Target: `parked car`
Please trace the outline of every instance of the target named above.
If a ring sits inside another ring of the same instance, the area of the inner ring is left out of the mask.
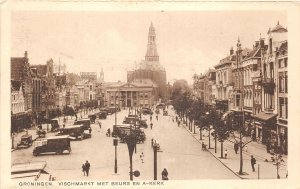
[[[145,115],[148,114],[152,115],[153,113],[151,109],[149,108],[142,108],[141,112]]]
[[[71,150],[70,139],[68,135],[64,135],[62,136],[54,136],[42,139],[37,139],[39,140],[34,141],[33,145],[34,147],[33,151],[33,155],[36,156],[40,154],[45,153],[53,152],[57,154],[63,154],[63,153],[66,149],[70,154],[71,152]]]
[[[58,132],[57,136],[64,135],[68,135],[75,138],[76,139],[80,138],[81,140],[84,139],[84,130],[83,125],[71,125],[73,126],[69,126],[62,128],[59,129],[59,134]]]
[[[27,148],[31,146],[33,142],[32,137],[32,135],[28,134],[23,135],[21,136],[21,140],[17,145],[17,147],[18,149],[23,148]]]
[[[59,128],[59,119],[57,118],[52,119],[50,121],[51,127],[51,131],[54,132],[58,130]]]
[[[90,127],[91,122],[90,119],[80,119],[82,120],[75,121],[73,125],[83,125],[83,129],[86,130],[88,130]]]
[[[144,142],[146,138],[146,136],[143,129],[138,126],[133,126],[128,124],[125,124],[121,125],[114,125],[113,128],[112,136],[114,137],[118,137],[120,138],[120,142],[125,142],[126,137],[131,133],[135,135],[138,143]]]
[[[89,118],[91,123],[95,123],[96,118],[96,114],[93,114],[88,116]]]
[[[37,162],[21,163],[13,164],[11,167],[11,179],[14,181],[21,181],[26,179],[26,181],[54,181],[55,179],[49,172],[46,162],[42,161],[44,162]]]
[[[105,111],[100,111],[100,112],[95,115],[97,115],[99,119],[106,119],[107,117],[107,112]]]

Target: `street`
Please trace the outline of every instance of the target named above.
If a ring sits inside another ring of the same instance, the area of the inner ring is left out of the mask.
[[[133,171],[139,170],[141,174],[140,177],[134,177],[134,180],[153,180],[154,176],[153,154],[153,150],[151,146],[151,138],[159,141],[161,149],[158,153],[157,178],[161,180],[161,171],[165,168],[169,171],[169,180],[180,179],[236,179],[237,177],[210,154],[206,151],[202,151],[199,142],[192,137],[186,132],[182,126],[178,127],[176,123],[172,121],[173,112],[169,111],[169,116],[163,116],[159,113],[158,122],[153,115],[153,130],[149,127],[145,130],[146,136],[146,140],[144,144],[137,144],[137,151],[133,156]],[[114,162],[115,152],[113,144],[113,137],[106,137],[107,128],[111,128],[115,121],[115,114],[108,116],[106,120],[98,120],[102,122],[101,130],[97,123],[98,119],[95,124],[91,124],[92,130],[92,138],[79,141],[71,141],[72,152],[69,155],[66,151],[64,155],[47,154],[34,157],[32,154],[33,147],[12,152],[12,163],[16,163],[32,161],[46,161],[50,173],[59,180],[83,179],[124,180],[129,180],[129,158],[127,145],[123,143],[118,143],[117,150],[118,173],[114,175]],[[90,176],[86,178],[81,170],[81,166],[87,159],[91,164]],[[120,124],[128,113],[128,110],[123,110],[117,113],[117,123]],[[145,116],[143,114],[142,119],[147,119],[148,126],[150,124],[149,115]],[[143,151],[144,157],[143,164],[140,156]]]

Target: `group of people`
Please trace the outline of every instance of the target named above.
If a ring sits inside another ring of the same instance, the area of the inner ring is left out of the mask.
[[[88,176],[89,176],[90,164],[86,159],[86,161],[83,165],[82,163],[82,171],[84,175],[85,177],[85,175]]]

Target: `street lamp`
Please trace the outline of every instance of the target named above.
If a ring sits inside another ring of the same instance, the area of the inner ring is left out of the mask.
[[[130,173],[129,171],[130,177],[131,182],[133,179],[133,174],[134,174],[132,170],[132,157],[136,142],[136,138],[130,131],[130,136],[129,134],[126,138],[126,141],[128,149],[130,162]]]
[[[209,124],[208,127],[209,135],[208,133],[209,140],[209,144],[208,149],[212,149],[210,145],[210,132],[211,126]],[[206,112],[207,118],[205,119],[208,119],[209,112]]]
[[[117,173],[117,153],[118,139],[114,138],[116,139],[113,139],[113,144],[115,147],[115,162],[114,171],[116,175]]]

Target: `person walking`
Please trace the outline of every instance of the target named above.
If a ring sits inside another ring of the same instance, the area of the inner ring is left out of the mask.
[[[239,147],[238,143],[236,141],[234,144],[234,149],[236,154],[237,154]]]
[[[89,176],[90,164],[86,159],[85,167],[86,175]]]
[[[225,159],[227,159],[227,156],[228,152],[226,148],[225,150],[225,154],[224,152],[225,156]]]
[[[156,115],[156,118],[158,122],[158,115]]]
[[[84,177],[86,172],[85,164],[82,164],[82,172],[84,173]]]
[[[178,128],[180,125],[180,121],[178,121]]]
[[[151,142],[152,148],[154,144],[154,139],[152,137]]]
[[[152,121],[152,115],[150,115],[150,121]]]
[[[91,134],[92,130],[90,126],[89,128],[88,131],[89,129],[89,134]]]
[[[150,123],[150,127],[152,131],[153,123]]]
[[[140,156],[140,158],[142,162],[143,163],[144,163],[143,158],[144,160],[144,156],[143,151]]]
[[[254,155],[251,155],[251,161],[252,171],[255,172],[255,167],[254,167],[256,163],[256,159],[252,156]]]
[[[101,130],[101,128],[102,124],[100,123],[102,122],[98,121],[98,124]]]
[[[161,174],[162,174],[162,180],[168,180],[168,172],[166,168],[164,168]]]

